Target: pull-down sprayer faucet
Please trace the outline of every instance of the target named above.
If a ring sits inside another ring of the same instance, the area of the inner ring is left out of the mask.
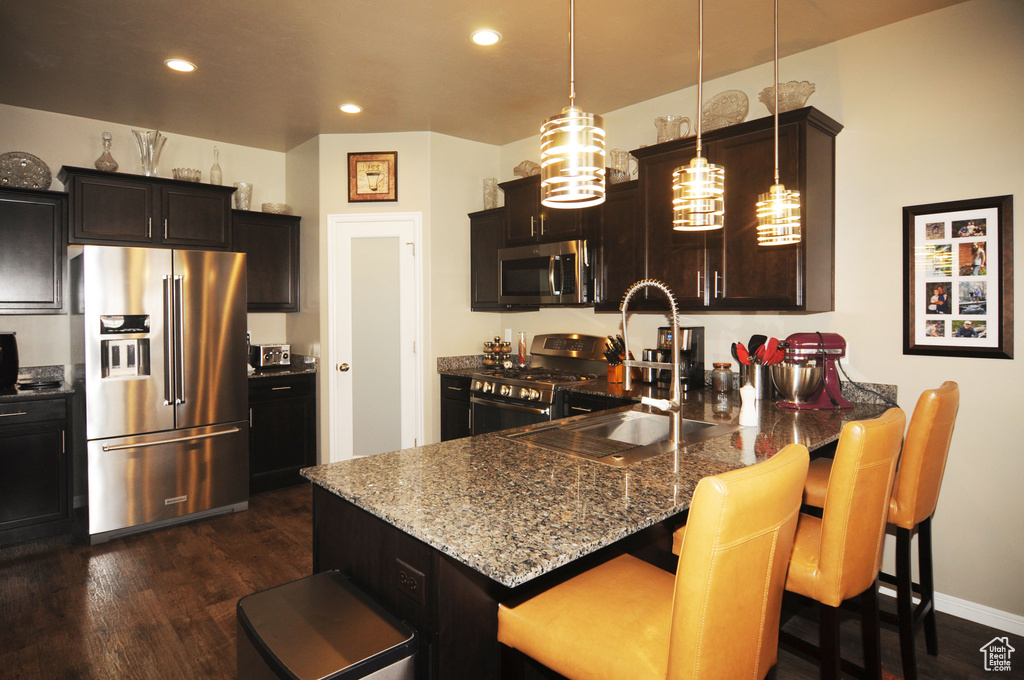
[[[645,365],[644,363],[630,359],[628,336],[626,325],[626,319],[629,301],[634,293],[641,288],[652,287],[661,290],[669,300],[671,307],[671,334],[672,338],[671,359],[672,380],[669,400],[642,397],[640,402],[672,415],[672,440],[675,445],[679,443],[681,427],[681,402],[679,394],[680,373],[679,352],[678,308],[676,298],[666,284],[654,279],[643,279],[631,285],[624,295],[620,307],[622,314],[622,330],[624,342],[625,357],[623,363],[623,389],[628,392],[631,388],[631,367]]]

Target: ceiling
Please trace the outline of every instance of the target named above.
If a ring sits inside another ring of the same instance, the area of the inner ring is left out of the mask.
[[[569,103],[568,2],[547,0],[186,0],[159,3],[142,0],[8,0],[0,3],[0,64],[0,103],[285,152],[318,134],[429,131],[500,145],[537,134],[541,122]],[[604,113],[696,84],[697,1],[581,0],[576,5],[576,103],[588,112]],[[785,56],[953,4],[963,0],[783,0],[780,4],[780,53]],[[770,61],[772,52],[772,3],[767,0],[708,0],[705,4],[705,81]],[[505,36],[500,44],[486,49],[469,42],[470,33],[480,27],[493,27]],[[173,56],[195,61],[199,68],[189,75],[170,71],[163,62]],[[352,100],[365,108],[359,115],[342,114],[337,106]]]

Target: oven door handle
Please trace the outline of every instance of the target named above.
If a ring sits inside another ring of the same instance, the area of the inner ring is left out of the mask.
[[[472,404],[497,408],[504,410],[537,415],[550,416],[551,411],[549,406],[543,408],[539,407],[529,407],[477,398],[472,396],[470,400]]]

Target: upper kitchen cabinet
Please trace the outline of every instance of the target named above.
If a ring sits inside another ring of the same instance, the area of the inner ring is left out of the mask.
[[[1,188],[0,193],[0,293],[0,314],[37,314],[58,313],[63,309],[62,288],[66,249],[67,197],[64,193],[29,189]]]
[[[299,268],[300,216],[232,210],[232,250],[247,254],[247,287],[249,312],[299,312]]]
[[[600,208],[568,209],[552,209],[541,205],[540,176],[535,175],[499,184],[505,194],[505,247],[582,239],[587,238],[600,220]]]
[[[843,126],[810,107],[781,114],[779,126],[780,181],[787,187],[801,192],[802,238],[799,244],[769,247],[757,246],[756,201],[773,183],[774,153],[773,118],[768,117],[716,130],[703,136],[705,157],[725,169],[725,227],[721,230],[702,232],[679,232],[672,230],[672,173],[675,168],[689,163],[695,152],[695,138],[691,137],[633,151],[639,160],[639,183],[646,237],[646,276],[664,281],[675,293],[681,309],[693,311],[785,311],[820,312],[834,309],[834,239],[835,137]],[[666,308],[667,302],[652,295],[648,306]]]
[[[64,166],[58,175],[70,197],[70,243],[83,244],[168,247],[225,250],[230,247],[230,197],[235,189],[231,187],[70,167]]]
[[[644,231],[641,217],[637,180],[607,185],[606,202],[601,207],[602,215],[598,239],[599,247],[591,249],[596,292],[595,311],[618,311],[620,302],[629,286],[644,276]],[[635,300],[639,301],[644,291],[637,291]],[[635,302],[631,301],[632,309],[642,309]]]
[[[500,274],[499,250],[503,247],[505,216],[504,208],[496,208],[470,213],[471,278],[471,311],[533,311],[539,308],[520,305],[504,304],[499,302],[500,288],[499,278]]]

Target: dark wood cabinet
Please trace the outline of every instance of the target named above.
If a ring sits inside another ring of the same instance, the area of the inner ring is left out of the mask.
[[[562,398],[562,417],[569,417],[583,415],[628,405],[636,403],[634,401],[614,396],[565,391]]]
[[[497,208],[469,214],[470,224],[471,270],[471,310],[476,311],[489,311],[509,309],[509,305],[500,305],[499,300],[499,283],[500,267],[498,252],[503,246],[504,208]]]
[[[64,166],[58,175],[70,197],[70,224],[69,243],[88,244],[169,247],[224,250],[230,246],[230,197],[235,188],[168,179],[99,171]]]
[[[441,441],[445,441],[470,436],[472,427],[470,396],[470,385],[471,381],[469,377],[441,375],[440,380]]]
[[[28,399],[0,403],[0,464],[4,472],[0,477],[0,546],[70,532],[71,528],[71,509],[70,457],[64,443],[72,441],[68,434],[67,405],[65,397]]]
[[[773,184],[774,147],[773,120],[768,117],[713,131],[704,137],[704,156],[725,169],[725,228],[706,232],[679,232],[672,230],[671,175],[675,168],[689,163],[695,152],[695,138],[687,138],[633,151],[639,160],[639,188],[646,242],[644,276],[662,280],[674,291],[681,309],[695,311],[788,311],[817,312],[833,310],[835,157],[835,137],[843,126],[810,107],[780,115],[779,140],[780,179],[787,188],[801,191],[802,239],[798,244],[770,247],[757,246],[756,201]],[[667,309],[667,301],[656,292],[636,308]]]
[[[66,255],[67,198],[63,193],[28,189],[2,188],[0,192],[0,314],[28,313],[33,314],[60,313],[63,308],[63,285]]]
[[[637,180],[608,185],[602,212],[597,247],[591,247],[596,291],[595,311],[618,311],[622,299],[629,286],[644,276],[644,232],[640,212]]]
[[[232,250],[247,254],[247,287],[249,312],[299,312],[299,269],[300,217],[296,216],[232,210]]]
[[[249,461],[250,493],[257,493],[307,482],[298,471],[316,464],[316,374],[303,374],[250,378],[248,391],[250,417],[249,440]]]
[[[600,218],[599,208],[579,209],[552,209],[541,205],[540,176],[535,175],[499,184],[505,195],[505,247],[588,238],[588,229],[596,225]]]

